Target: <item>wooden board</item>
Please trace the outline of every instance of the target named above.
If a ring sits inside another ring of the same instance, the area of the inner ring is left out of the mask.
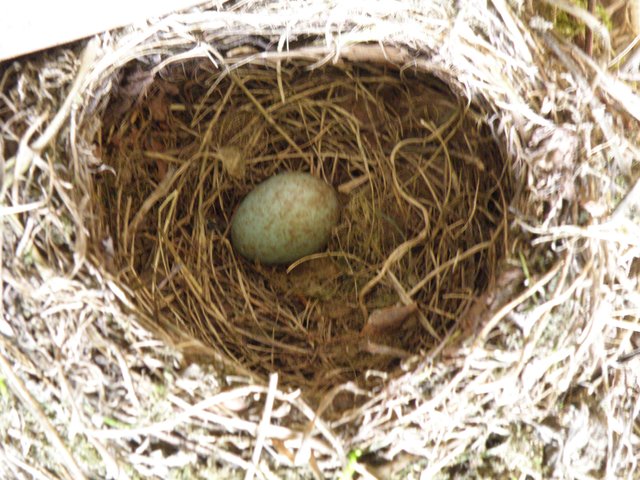
[[[77,0],[0,0],[0,61],[63,44],[115,28],[143,21],[150,18],[205,3],[201,0]]]

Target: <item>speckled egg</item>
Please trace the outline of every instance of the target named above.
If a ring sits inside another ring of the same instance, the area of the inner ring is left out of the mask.
[[[336,191],[325,182],[309,174],[300,172],[288,172],[273,176],[260,184],[243,199],[233,217],[231,225],[231,242],[236,251],[246,258],[266,264],[285,264],[319,251],[327,244],[333,227],[337,224],[339,217],[339,206]]]

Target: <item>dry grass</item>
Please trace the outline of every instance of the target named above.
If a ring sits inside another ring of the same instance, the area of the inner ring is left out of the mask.
[[[638,99],[633,92],[633,48],[619,36],[611,37],[612,63],[600,46],[594,59],[552,34],[542,20],[497,0],[485,8],[470,2],[355,3],[332,6],[318,1],[289,2],[286,16],[278,3],[245,2],[170,16],[148,26],[106,34],[88,45],[62,48],[2,66],[0,80],[0,191],[2,307],[0,321],[0,472],[8,478],[286,478],[339,476],[369,478],[629,478],[637,468],[640,397],[636,372],[640,302],[637,283],[638,231],[637,141]],[[226,232],[235,204],[258,182],[280,170],[309,170],[339,188],[344,216],[326,251],[284,271],[251,264],[233,254]],[[368,338],[361,333],[372,313],[398,303],[418,310],[395,332]],[[592,17],[584,16],[596,33],[603,31]]]
[[[368,391],[380,386],[380,377],[365,381],[366,370],[390,371],[399,359],[436,348],[449,332],[460,330],[457,320],[470,306],[474,293],[485,289],[507,244],[505,186],[509,181],[502,159],[480,115],[455,99],[440,82],[411,70],[400,72],[382,65],[341,65],[308,71],[303,63],[282,63],[280,69],[258,66],[212,68],[209,63],[191,62],[168,67],[161,80],[146,87],[145,96],[125,111],[121,106],[132,103],[123,86],[111,100],[99,147],[107,168],[97,179],[95,196],[102,204],[102,216],[92,224],[91,238],[106,239],[115,246],[109,253],[97,244],[95,263],[109,265],[112,275],[132,289],[135,308],[154,320],[150,328],[167,332],[187,355],[204,355],[205,349],[189,347],[194,338],[265,379],[270,372],[278,371],[283,386],[303,389],[306,399],[316,399],[334,386],[353,380]],[[325,253],[313,255],[285,268],[254,265],[235,254],[228,239],[228,226],[235,207],[256,184],[279,171],[308,170],[338,188],[343,206],[342,218]],[[362,336],[370,312],[399,304],[419,304],[418,312],[395,331]],[[128,87],[138,80],[135,72],[121,82]]]

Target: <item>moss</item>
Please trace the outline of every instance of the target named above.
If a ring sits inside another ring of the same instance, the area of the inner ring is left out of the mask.
[[[9,394],[8,389],[5,382],[5,378],[4,377],[0,377],[0,396],[4,399],[9,398]]]
[[[553,23],[556,31],[565,37],[571,40],[575,40],[584,36],[586,27],[580,20],[561,10],[557,9],[550,9],[548,13],[552,15]],[[596,6],[595,16],[601,21],[609,32],[612,28],[612,20],[606,9],[598,3]],[[574,4],[584,9],[587,9],[587,0],[573,0]]]

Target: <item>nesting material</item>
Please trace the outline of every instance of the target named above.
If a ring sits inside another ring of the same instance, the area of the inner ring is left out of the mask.
[[[430,351],[453,331],[461,331],[460,323],[474,296],[486,289],[505,250],[509,173],[482,116],[433,77],[408,69],[400,71],[388,66],[345,63],[310,71],[308,62],[287,61],[277,70],[273,64],[248,64],[228,72],[201,61],[170,66],[131,109],[117,110],[126,99],[114,95],[102,137],[103,158],[109,167],[97,182],[104,213],[97,230],[114,241],[113,273],[135,291],[134,303],[179,343],[191,336],[264,377],[277,371],[285,385],[300,387],[311,397],[350,380],[364,387],[368,370],[391,371],[403,358]],[[256,185],[280,172],[309,171],[340,191],[341,219],[324,251],[278,268],[243,259],[230,245],[230,221],[240,202]],[[397,320],[381,318],[405,306],[412,310]]]
[[[410,2],[305,0],[222,2],[2,65],[0,72],[0,440],[0,478],[633,478],[638,464],[639,346],[638,127],[640,101],[632,89],[638,72],[633,31],[623,36],[624,2],[610,2],[612,32],[567,0],[541,2],[420,0]],[[229,221],[242,198],[264,179],[292,169],[308,172],[337,189],[342,214],[325,250],[285,266],[260,266],[237,255],[230,243]],[[566,40],[556,27],[563,11],[593,34]]]

